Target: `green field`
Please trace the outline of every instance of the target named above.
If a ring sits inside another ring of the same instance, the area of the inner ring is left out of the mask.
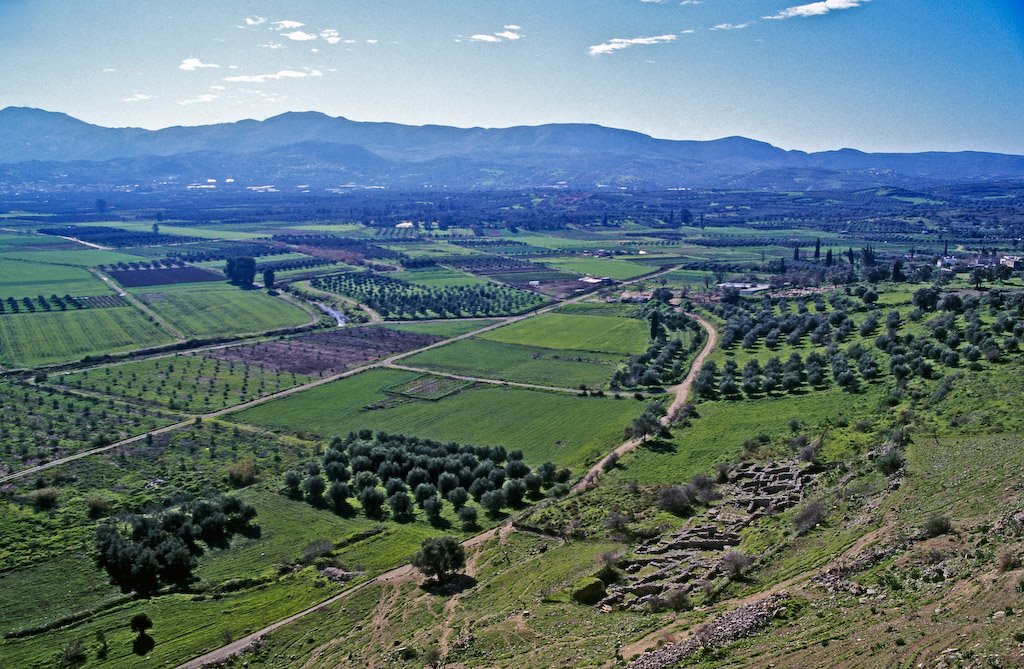
[[[287,373],[279,373],[259,366],[189,355],[180,355],[171,357],[120,364],[61,376],[58,382],[76,388],[161,404],[170,408],[195,412],[209,412],[309,382],[309,377]]]
[[[604,277],[621,280],[627,280],[651,272],[653,268],[623,260],[607,258],[547,258],[542,262],[550,267],[572,273]]]
[[[431,267],[427,268],[407,270],[389,275],[389,276],[423,286],[440,288],[447,287],[486,285],[486,281],[472,275],[455,270],[441,267]]]
[[[437,402],[411,401],[398,403],[381,390],[416,378],[416,374],[393,370],[372,370],[234,414],[237,421],[283,430],[327,436],[338,435],[365,428],[438,440],[483,445],[503,445],[510,449],[523,449],[527,462],[536,463],[551,460],[557,464],[577,467],[596,452],[603,452],[621,440],[623,430],[642,407],[636,401],[579,397],[513,388],[480,387],[449,396]]]
[[[94,249],[82,246],[75,250],[47,250],[7,252],[0,253],[0,261],[15,260],[33,263],[43,263],[81,267],[93,267],[114,264],[121,262],[137,262],[143,259],[139,256],[113,251]]]
[[[498,342],[536,346],[545,348],[627,354],[637,354],[643,352],[647,347],[649,333],[643,321],[636,319],[626,319],[610,316],[568,315],[556,313],[549,313],[512,324],[481,335],[485,339]]]
[[[12,367],[28,367],[72,361],[88,356],[114,353],[123,351],[172,343],[171,336],[133,307],[111,308],[61,312],[6,314],[0,317],[0,364]]]
[[[496,319],[473,319],[457,320],[430,322],[387,323],[387,328],[398,331],[432,335],[447,338],[454,337],[484,328],[496,322]]]
[[[169,323],[189,337],[211,337],[260,332],[275,329],[299,326],[309,322],[310,318],[304,311],[280,298],[275,298],[256,290],[244,291],[232,286],[220,284],[183,284],[183,285],[140,288],[133,291],[157,313]]]
[[[17,260],[5,259],[3,271],[0,277],[0,298],[15,298],[57,295],[85,296],[110,294],[111,290],[101,281],[87,270],[79,267],[64,266]]]
[[[402,364],[455,374],[560,387],[576,388],[581,385],[597,388],[606,386],[611,376],[622,360],[622,356],[610,354],[534,347],[490,341],[482,338],[472,338],[427,351],[403,360]]]

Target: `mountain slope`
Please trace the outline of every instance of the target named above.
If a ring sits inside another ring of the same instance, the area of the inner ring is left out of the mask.
[[[857,187],[1024,177],[1024,157],[979,152],[898,154],[871,154],[849,149],[818,153],[785,150],[740,136],[710,141],[660,140],[641,133],[586,124],[557,124],[493,129],[358,122],[314,112],[290,112],[261,121],[251,120],[195,127],[180,126],[153,131],[136,128],[103,128],[60,113],[12,107],[0,111],[0,173],[6,183],[49,181],[66,173],[65,183],[84,185],[190,180],[231,176],[241,184],[272,179],[285,185],[293,183],[336,184],[339,179],[406,187],[428,184],[450,187],[522,187],[560,184],[586,188],[601,184],[636,187],[670,187],[674,186],[814,189],[846,184]]]

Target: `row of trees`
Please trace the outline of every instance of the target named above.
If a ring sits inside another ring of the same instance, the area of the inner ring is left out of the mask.
[[[535,294],[509,287],[491,284],[463,286],[430,287],[413,284],[399,279],[368,272],[335,275],[314,279],[312,285],[316,288],[346,295],[370,307],[385,317],[408,318],[420,318],[436,315],[442,317],[465,316],[491,316],[518,313],[540,304],[544,300]]]

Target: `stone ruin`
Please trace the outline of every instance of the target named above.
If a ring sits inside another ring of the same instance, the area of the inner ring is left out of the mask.
[[[634,551],[634,556],[620,563],[626,573],[623,582],[607,587],[607,596],[597,604],[605,611],[615,608],[638,610],[649,607],[654,599],[681,592],[688,595],[704,584],[723,574],[721,563],[724,554],[740,544],[742,530],[764,516],[779,513],[800,503],[813,476],[796,461],[765,463],[744,462],[736,465],[729,472],[727,481],[717,488],[723,495],[722,500],[699,517],[691,518],[680,530],[643,542]]]

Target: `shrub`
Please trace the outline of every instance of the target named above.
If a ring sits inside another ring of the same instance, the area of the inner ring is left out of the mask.
[[[51,510],[57,506],[58,498],[58,490],[54,488],[42,488],[31,493],[29,496],[35,509],[39,511],[46,511]]]
[[[440,497],[434,495],[424,501],[422,507],[427,517],[431,523],[436,523],[440,521],[443,508],[443,503]]]
[[[658,493],[657,504],[658,508],[664,511],[680,516],[687,515],[692,512],[695,501],[693,497],[692,492],[688,487],[680,486],[668,486],[660,489]]]
[[[738,580],[743,577],[743,573],[753,564],[753,559],[741,552],[737,551],[728,551],[723,557],[721,561],[721,565],[722,570],[730,580]]]
[[[923,529],[923,535],[927,538],[933,538],[952,532],[952,526],[950,520],[944,516],[939,515],[929,518],[925,523]]]
[[[330,555],[334,549],[333,543],[327,539],[316,539],[308,544],[304,549],[301,555],[300,560],[304,563],[311,563],[315,560]]]
[[[255,482],[257,474],[257,468],[254,459],[244,459],[230,464],[227,469],[228,480],[234,487],[241,487],[249,485]]]
[[[364,510],[365,515],[369,518],[380,518],[383,505],[385,501],[385,497],[384,493],[376,488],[365,488],[359,495],[359,501]]]
[[[1000,572],[1011,571],[1020,567],[1021,565],[1021,560],[1019,554],[1009,549],[1007,549],[999,553],[997,557],[997,565]]]
[[[97,519],[104,516],[109,515],[113,507],[113,503],[111,500],[97,496],[89,496],[85,498],[85,503],[88,510],[88,514],[91,519]]]
[[[60,661],[62,666],[71,666],[85,662],[87,658],[84,641],[80,639],[76,639],[66,643],[61,647],[60,656]]]
[[[794,529],[797,535],[800,536],[808,532],[822,522],[826,516],[826,510],[822,501],[818,500],[810,500],[799,508],[793,518]]]
[[[685,591],[680,589],[672,589],[664,597],[664,601],[668,607],[675,611],[683,611],[692,609],[692,603],[689,597]]]
[[[892,476],[903,468],[905,461],[902,455],[897,450],[892,450],[876,459],[875,466],[879,471],[887,476]]]
[[[306,498],[308,502],[314,505],[320,505],[323,501],[323,495],[326,489],[326,484],[323,478],[319,474],[310,476],[304,481],[303,486]]]

